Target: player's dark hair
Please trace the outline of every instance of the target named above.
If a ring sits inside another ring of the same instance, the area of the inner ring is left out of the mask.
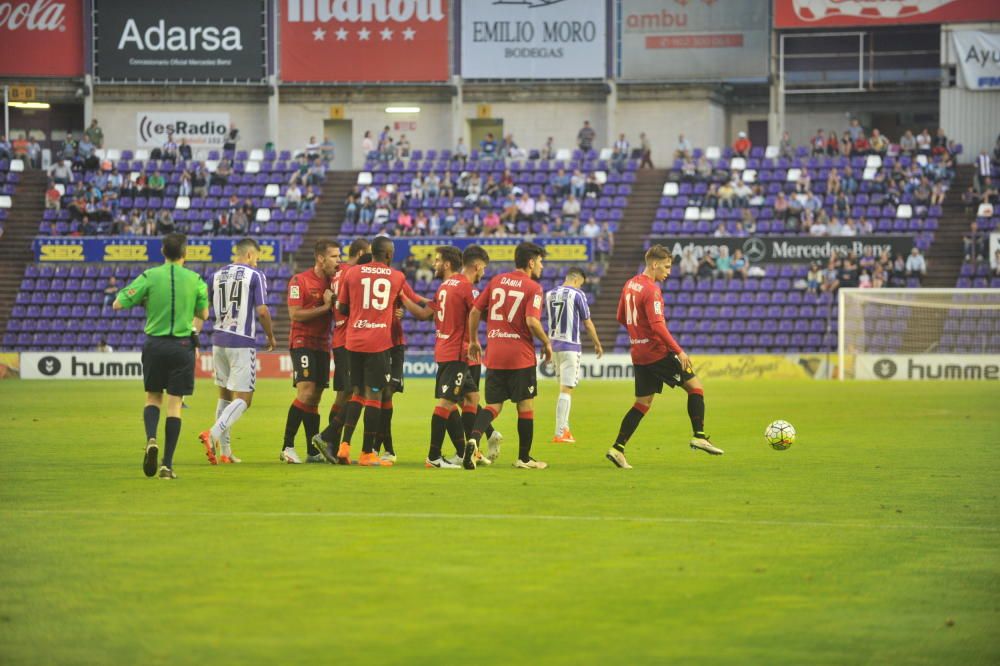
[[[442,260],[448,264],[453,272],[457,272],[461,270],[463,263],[463,257],[461,251],[457,247],[449,245],[436,247],[436,252],[441,256]]]
[[[672,262],[673,258],[669,251],[661,245],[657,244],[650,247],[645,254],[645,262],[648,264],[655,261],[668,259]]]
[[[541,246],[532,242],[525,241],[519,244],[515,250],[515,267],[519,269],[525,269],[534,258],[539,257],[544,257],[546,253],[545,249]]]
[[[566,276],[569,277],[574,276],[580,279],[585,281],[587,276],[583,269],[579,267],[575,266],[567,269]]]
[[[315,257],[324,257],[328,249],[333,247],[340,248],[339,244],[333,241],[327,240],[320,240],[315,243],[314,248],[314,253]]]
[[[471,266],[477,260],[482,261],[486,264],[489,264],[490,258],[487,252],[482,246],[476,245],[468,245],[462,254],[462,261],[464,266]]]
[[[373,261],[373,256],[369,251],[358,256],[357,265],[362,265],[370,263]]]
[[[365,253],[370,251],[371,245],[366,239],[358,238],[351,242],[348,251],[348,257],[357,257]]]
[[[373,241],[371,245],[371,252],[375,261],[379,261],[383,263],[388,263],[394,252],[394,245],[392,240],[385,236],[378,236]]]
[[[162,252],[165,258],[169,261],[177,261],[184,258],[186,251],[186,235],[179,233],[170,233],[163,238],[162,245]]]
[[[258,242],[251,238],[244,238],[237,242],[234,249],[238,255],[244,255],[252,249],[258,252],[260,251],[260,246]]]

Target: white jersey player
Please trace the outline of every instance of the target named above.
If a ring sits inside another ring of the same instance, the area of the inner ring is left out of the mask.
[[[212,304],[215,316],[213,334],[213,356],[216,384],[219,388],[220,397],[217,406],[217,419],[213,426],[199,435],[210,464],[241,462],[232,453],[230,442],[230,429],[250,405],[255,388],[256,370],[256,314],[267,337],[266,350],[271,351],[275,346],[271,317],[266,302],[267,287],[265,275],[256,269],[260,251],[260,245],[252,239],[243,239],[235,245],[236,262],[217,270],[211,280]]]
[[[549,291],[546,295],[546,310],[549,329],[548,333],[553,345],[554,355],[553,361],[560,384],[560,393],[557,401],[555,435],[552,441],[558,443],[572,443],[576,441],[569,428],[569,420],[572,393],[579,381],[582,347],[580,339],[581,324],[586,329],[599,359],[604,353],[592,321],[586,295],[580,290],[587,278],[582,269],[574,267],[567,272],[563,285]]]

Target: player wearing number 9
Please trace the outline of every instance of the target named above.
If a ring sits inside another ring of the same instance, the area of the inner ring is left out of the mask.
[[[469,316],[469,359],[477,363],[482,353],[478,332],[479,323],[485,312],[488,344],[484,364],[487,370],[485,383],[486,407],[478,415],[465,451],[463,466],[467,469],[475,469],[475,457],[482,434],[501,411],[504,401],[516,402],[518,414],[519,456],[514,467],[530,469],[544,469],[548,464],[530,458],[533,435],[533,399],[537,393],[535,352],[532,335],[542,341],[544,361],[549,362],[552,357],[552,346],[540,322],[544,290],[536,280],[541,276],[545,251],[540,245],[524,241],[515,249],[515,271],[495,276],[477,299]]]

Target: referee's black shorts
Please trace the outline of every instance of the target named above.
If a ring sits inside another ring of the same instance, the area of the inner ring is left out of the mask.
[[[163,337],[147,337],[143,346],[142,360],[145,391],[157,393],[165,390],[169,395],[184,396],[193,394],[194,388],[195,353],[190,337],[161,336]]]

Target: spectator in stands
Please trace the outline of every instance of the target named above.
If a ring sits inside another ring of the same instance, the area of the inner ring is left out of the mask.
[[[932,187],[930,198],[930,206],[939,206],[943,205],[946,193],[945,185],[941,182],[936,182]]]
[[[839,287],[850,288],[854,288],[858,287],[860,274],[856,255],[852,252],[847,255],[840,263],[838,279]]]
[[[830,130],[827,135],[826,152],[827,156],[835,156],[840,154],[841,146],[837,132],[834,130]]]
[[[314,135],[309,137],[309,139],[305,147],[305,153],[309,161],[316,159],[321,157],[322,144],[318,141]]]
[[[175,229],[175,223],[171,211],[162,208],[156,218],[156,230],[158,235],[163,235],[173,233]]]
[[[620,173],[624,172],[629,155],[630,149],[630,145],[624,133],[620,133],[618,139],[614,144],[611,157],[611,166]]]
[[[597,237],[595,243],[595,255],[598,261],[606,264],[614,250],[614,245],[615,241],[614,234],[611,230],[609,225],[606,221],[601,224],[600,232]]]
[[[489,205],[492,199],[502,196],[500,185],[496,180],[493,174],[490,173],[482,187],[482,193],[481,200],[483,205]]]
[[[455,197],[456,193],[455,183],[450,170],[446,170],[444,175],[439,184],[439,192],[438,196],[448,198],[450,199]]]
[[[774,216],[783,222],[787,221],[790,211],[789,201],[788,200],[783,192],[779,192],[776,196],[773,208],[774,208]]]
[[[640,168],[654,168],[651,158],[651,142],[644,132],[640,134]]]
[[[449,207],[446,211],[441,222],[441,231],[443,235],[452,235],[458,222],[458,217],[452,207]]]
[[[749,209],[744,209],[741,213],[741,218],[740,227],[744,233],[743,235],[751,235],[756,233],[757,229],[756,218],[755,220],[754,213]],[[763,205],[763,200],[758,204],[754,204],[751,201],[751,205]]]
[[[98,234],[98,224],[87,215],[83,215],[80,224],[80,235],[87,236],[94,236]]]
[[[502,211],[500,215],[501,222],[509,229],[513,228],[520,215],[520,202],[512,193],[508,193],[504,198],[502,205]]]
[[[376,150],[376,146],[370,130],[365,130],[361,144],[362,152],[366,159],[373,159],[376,157],[374,154]]]
[[[182,138],[180,143],[178,147],[178,154],[181,159],[187,161],[191,161],[193,157],[191,146],[187,142],[186,138]]]
[[[231,123],[228,131],[224,139],[223,150],[226,152],[235,152],[239,137],[239,131],[235,124]]]
[[[192,177],[192,188],[194,196],[201,197],[206,197],[211,176],[204,164],[200,163]]]
[[[916,151],[918,155],[922,155],[929,156],[931,152],[931,148],[932,140],[929,131],[925,128],[916,138]]]
[[[580,213],[581,207],[580,202],[572,192],[565,200],[562,207],[562,217],[567,221],[571,221],[577,219]]]
[[[486,136],[480,143],[480,158],[484,160],[493,160],[497,155],[498,146],[494,136],[491,132],[487,132]]]
[[[811,177],[807,168],[802,167],[795,183],[795,192],[799,194],[805,194],[811,191]]]
[[[794,158],[795,154],[795,147],[790,138],[789,132],[785,131],[782,135],[779,145],[779,156],[788,159]]]
[[[104,148],[104,133],[96,118],[93,118],[90,125],[84,132],[84,137],[93,145],[97,148]]]
[[[912,193],[914,198],[914,203],[918,206],[926,207],[930,204],[931,192],[931,187],[927,178],[921,178],[920,182],[914,189]]]
[[[820,286],[823,280],[823,271],[821,271],[818,263],[814,261],[811,264],[806,276],[806,288],[807,292],[815,295],[819,293]]]
[[[99,165],[99,161],[95,153],[97,148],[84,136],[77,145],[77,156],[83,163],[83,169],[89,171],[97,169]]]
[[[569,192],[578,199],[582,199],[585,193],[586,183],[586,178],[580,169],[575,169],[569,180]]]
[[[816,237],[825,236],[829,235],[828,225],[824,222],[824,218],[816,217],[812,221],[808,229],[810,235]]]
[[[732,258],[730,254],[728,246],[722,244],[719,248],[718,255],[715,259],[714,273],[715,277],[720,277],[727,280],[733,278],[733,271]]]
[[[553,189],[553,194],[559,197],[565,196],[570,190],[570,177],[566,174],[564,169],[560,168],[550,178],[549,184]]]
[[[461,166],[463,167],[468,158],[468,150],[463,137],[459,137],[452,155],[453,160],[460,162]]]
[[[710,183],[700,203],[700,206],[704,208],[718,208],[720,200],[718,188],[718,185],[714,183]],[[688,201],[694,205],[699,205],[695,197]]]
[[[49,180],[45,196],[45,208],[58,211],[61,207],[61,199],[62,195],[59,190],[55,187],[55,183],[53,180]]]
[[[108,278],[106,285],[102,291],[103,295],[103,306],[106,307],[110,306],[116,297],[120,287],[116,278],[113,275]]]
[[[862,127],[858,118],[851,118],[847,132],[852,142],[856,141],[858,137],[864,135],[864,128]]]
[[[698,273],[699,264],[692,251],[689,247],[683,251],[680,261],[680,271],[682,277],[693,277]]]
[[[166,185],[164,177],[157,169],[149,178],[147,182],[147,187],[154,195],[162,195]]]
[[[889,147],[889,142],[881,133],[879,129],[876,128],[872,130],[872,134],[869,143],[871,152],[880,156],[885,156]]]
[[[11,142],[7,138],[5,134],[0,134],[0,159],[6,159],[8,160],[13,159],[13,150]]]
[[[489,210],[482,219],[482,233],[485,235],[495,235],[501,227],[501,218],[495,210]]]
[[[437,199],[440,195],[440,179],[432,169],[424,179],[422,185],[424,195],[430,199]]]
[[[412,215],[409,211],[404,209],[405,210],[400,211],[396,221],[395,235],[413,235],[413,229],[414,223]]]
[[[987,241],[988,236],[979,230],[977,222],[973,220],[970,224],[969,233],[963,236],[963,249],[966,261],[985,261]]]
[[[939,127],[931,141],[931,154],[937,156],[948,155],[948,145],[949,143],[944,128]]]
[[[846,192],[839,191],[835,197],[834,206],[834,210],[837,215],[843,216],[847,215],[850,210],[851,204]]]
[[[178,196],[191,197],[193,190],[191,173],[185,169],[181,174],[178,184]]]
[[[212,182],[216,182],[219,184],[224,185],[228,184],[230,178],[232,173],[232,169],[228,159],[222,159],[219,163],[214,174],[211,174],[211,178]]]
[[[381,141],[379,145],[379,159],[382,161],[387,163],[396,160],[398,153],[397,147],[391,136],[385,136]]]
[[[703,154],[698,160],[696,168],[698,180],[705,182],[711,180],[713,173],[713,167],[707,158]]]
[[[840,234],[841,236],[850,237],[855,237],[858,235],[859,231],[853,219],[852,218],[848,218],[842,227]]]
[[[907,129],[899,141],[899,147],[902,154],[907,155],[911,155],[915,153],[917,149],[917,142],[911,130]]]
[[[566,236],[567,226],[568,226],[564,221],[560,215],[556,215],[552,220],[549,226],[548,235],[559,237]]]
[[[871,288],[879,289],[885,286],[887,279],[886,272],[881,263],[876,263],[873,267],[870,273],[871,275]]]
[[[354,193],[350,193],[345,203],[344,220],[353,224],[357,223],[359,219],[359,208],[356,196]]]
[[[821,156],[826,153],[827,138],[823,130],[820,127],[810,141],[811,149],[811,156]]]
[[[516,159],[523,159],[528,157],[528,152],[519,146],[514,139],[512,134],[507,134],[503,140],[503,147],[504,154],[507,158]]]
[[[841,135],[840,146],[840,154],[849,158],[854,152],[854,140],[850,132],[846,131]]]
[[[591,216],[585,222],[580,229],[580,235],[586,238],[592,239],[596,239],[601,232],[601,228],[597,223],[595,219]]]
[[[733,183],[733,189],[734,195],[733,202],[735,207],[740,208],[746,208],[749,204],[750,197],[753,195],[753,190],[741,178],[734,178]]]
[[[178,146],[174,139],[173,134],[168,132],[167,139],[162,148],[162,159],[172,162],[176,162],[178,151]]]
[[[541,193],[535,203],[535,215],[534,222],[544,223],[548,223],[551,213],[550,202],[544,193]]]
[[[922,278],[926,275],[927,269],[926,261],[919,248],[914,247],[911,252],[905,263],[905,271],[906,277],[915,277],[922,281]]]
[[[710,277],[716,269],[716,260],[718,253],[714,251],[710,250],[705,252],[699,260],[698,267],[697,276],[701,278]]]
[[[315,158],[309,167],[305,181],[306,185],[320,185],[325,179],[326,171],[326,167],[321,158]]]
[[[35,169],[41,169],[42,165],[42,149],[36,138],[33,135],[29,140],[27,151],[27,156],[30,168]]]
[[[422,171],[418,171],[411,180],[409,192],[409,197],[414,200],[422,200],[424,195],[424,183]]]
[[[835,254],[831,254],[826,268],[823,273],[823,281],[819,289],[825,293],[835,293],[839,287],[840,262]]]
[[[682,133],[678,135],[678,139],[674,154],[674,159],[680,159],[691,158],[693,155],[693,147],[688,139],[686,139],[684,134]]]
[[[319,199],[312,185],[307,185],[306,189],[302,196],[302,199],[298,207],[300,212],[305,212],[314,213]]]
[[[68,132],[65,137],[61,148],[60,155],[63,160],[67,160],[74,161],[77,156],[77,142],[73,136],[72,132]]]
[[[690,183],[696,181],[696,166],[692,159],[688,158],[684,158],[681,167],[681,181]]]
[[[99,342],[95,349],[96,352],[101,353],[111,353],[114,351],[113,347],[109,345],[106,339],[102,337],[99,340]],[[106,299],[105,307],[110,306]]]
[[[411,145],[409,140],[405,134],[401,134],[396,144],[397,150],[400,158],[405,158],[410,156],[411,150]]]
[[[287,187],[283,196],[279,195],[275,201],[283,211],[290,207],[298,209],[302,199],[302,191],[297,183],[293,183]]]
[[[732,181],[726,181],[717,188],[718,204],[719,205],[725,208],[734,208],[735,193]]]
[[[864,133],[860,133],[853,141],[852,150],[852,154],[862,156],[867,156],[871,151],[870,143]]]
[[[749,261],[743,254],[741,249],[737,248],[734,252],[731,261],[732,271],[734,275],[738,276],[745,281],[747,279],[750,267]]]
[[[826,215],[825,211],[821,210],[814,218],[827,226],[827,235],[832,236],[839,236],[843,234],[844,226],[839,218],[835,217],[831,219]]]
[[[517,210],[516,218],[518,221],[531,222],[535,221],[536,202],[527,192],[523,192],[518,200],[516,204]]]
[[[582,127],[579,131],[577,137],[578,148],[585,154],[591,150],[596,133],[594,129],[590,125],[589,120],[585,120]]]
[[[751,142],[747,136],[746,132],[740,131],[735,142],[732,145],[733,152],[737,155],[744,157],[748,157],[752,146]]]

